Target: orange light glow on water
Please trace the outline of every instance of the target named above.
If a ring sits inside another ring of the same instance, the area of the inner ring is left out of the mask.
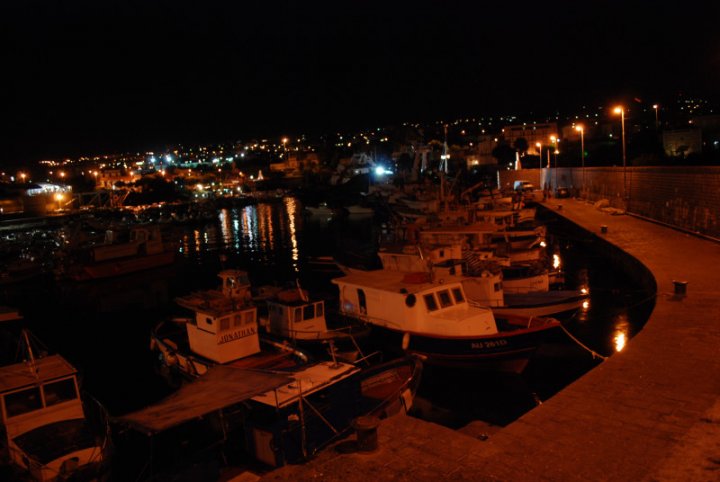
[[[560,268],[561,264],[561,260],[559,255],[557,254],[553,254],[553,268],[557,269]]]
[[[626,313],[620,313],[615,320],[615,324],[613,336],[612,340],[613,340],[614,347],[616,352],[620,352],[625,348],[629,338],[629,331],[630,325],[628,321]]]
[[[622,351],[626,345],[627,340],[626,338],[626,334],[624,333],[616,333],[613,340],[614,341],[615,349],[618,352]]]
[[[297,235],[295,222],[297,211],[297,206],[294,198],[287,197],[285,200],[285,204],[289,223],[288,225],[289,229],[290,241],[292,248],[293,269],[297,272],[299,271],[299,255]]]

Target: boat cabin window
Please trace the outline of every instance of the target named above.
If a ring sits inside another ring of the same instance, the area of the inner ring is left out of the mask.
[[[239,314],[235,314],[237,315],[234,315],[233,323],[233,327],[237,327],[241,325],[242,323],[242,316]]]
[[[322,303],[317,303],[315,304],[316,310],[316,317],[322,317],[324,314],[324,304]]]
[[[33,387],[31,388],[8,394],[4,396],[5,407],[8,418],[24,414],[42,408],[42,402],[39,387]]]
[[[502,286],[500,282],[498,282],[494,284],[494,290],[495,292],[499,292],[501,290],[501,286]]]
[[[230,327],[230,317],[220,318],[220,330],[228,330]]]
[[[452,291],[453,296],[455,300],[455,303],[462,303],[465,301],[463,293],[461,289],[459,288],[453,288]]]
[[[434,311],[438,310],[438,305],[436,300],[434,294],[427,294],[423,296],[428,311]]]
[[[208,317],[206,317],[205,322],[206,320],[206,324],[211,325],[213,324],[212,318]]]
[[[438,292],[438,296],[440,303],[441,307],[445,308],[446,307],[452,306],[453,304],[450,294],[448,290],[442,290]]]
[[[245,325],[246,324],[251,324],[255,322],[255,312],[254,310],[250,310],[243,313],[243,317]]]
[[[306,305],[303,309],[303,316],[304,320],[309,320],[314,318],[315,316],[315,308],[313,304],[309,304],[311,305]]]
[[[294,316],[293,320],[294,322],[298,322],[302,321],[302,308],[300,307],[296,307],[294,310]]]
[[[45,406],[51,406],[60,403],[76,399],[78,398],[78,396],[75,383],[73,378],[70,378],[42,385],[45,399]]]

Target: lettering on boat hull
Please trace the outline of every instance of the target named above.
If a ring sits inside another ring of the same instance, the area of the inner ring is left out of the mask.
[[[233,331],[234,332],[224,334],[219,337],[218,345],[224,344],[232,341],[251,336],[256,335],[257,331],[255,327],[250,327],[242,329]]]

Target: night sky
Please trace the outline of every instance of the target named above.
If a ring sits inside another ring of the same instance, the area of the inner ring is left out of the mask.
[[[380,126],[405,121],[445,119],[467,116],[514,114],[546,115],[633,97],[666,102],[680,92],[716,100],[720,83],[720,2],[665,2],[593,1],[579,2],[381,1],[261,2],[247,1],[131,0],[53,1],[12,0],[0,5],[2,32],[2,144],[1,163],[132,150],[159,149],[176,142],[205,142]]]

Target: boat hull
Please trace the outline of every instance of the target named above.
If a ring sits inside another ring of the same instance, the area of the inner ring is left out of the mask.
[[[100,279],[114,277],[168,265],[175,261],[175,252],[171,251],[167,251],[161,253],[136,257],[121,259],[83,265],[76,271],[70,273],[70,277],[77,281]]]
[[[537,293],[505,294],[504,300],[506,306],[493,306],[492,310],[495,315],[516,315],[538,317],[542,317],[551,316],[560,318],[570,316],[575,313],[582,307],[584,302],[588,299],[588,295],[578,293],[574,291],[548,291],[550,292]]]
[[[403,332],[376,326],[374,330],[384,343],[396,349],[402,347],[405,352],[421,356],[426,364],[450,367],[457,367],[485,371],[495,371],[515,373],[521,373],[537,348],[545,339],[549,330],[559,327],[559,323],[552,323],[537,328],[516,330],[485,336],[452,337],[430,336],[418,333]]]

